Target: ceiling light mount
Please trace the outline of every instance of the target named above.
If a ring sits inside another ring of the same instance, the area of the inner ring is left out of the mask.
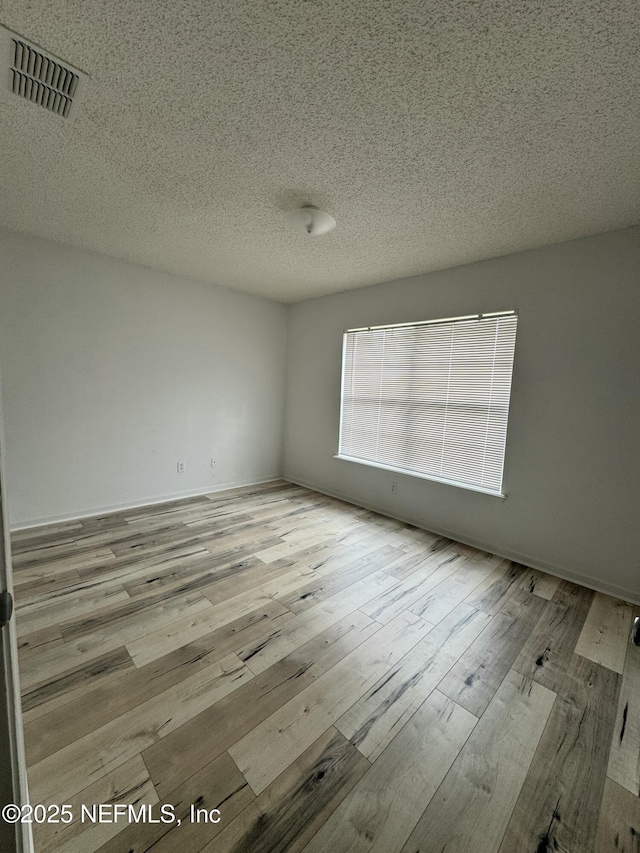
[[[312,237],[321,236],[332,232],[336,225],[336,221],[331,215],[314,205],[307,204],[299,208],[287,212],[286,217],[289,226],[295,230]]]

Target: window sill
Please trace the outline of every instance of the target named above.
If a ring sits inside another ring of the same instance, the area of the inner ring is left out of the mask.
[[[405,469],[341,454],[335,454],[333,458],[337,459],[408,476],[440,483],[451,486],[489,495],[503,500],[506,498],[506,494],[485,488],[452,480]]]

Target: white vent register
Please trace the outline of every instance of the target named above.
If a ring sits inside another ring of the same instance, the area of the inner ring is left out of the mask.
[[[1,72],[4,78],[3,88],[17,96],[35,105],[42,107],[64,119],[72,118],[78,103],[86,76],[82,72],[7,29],[0,27],[0,60],[2,67]]]

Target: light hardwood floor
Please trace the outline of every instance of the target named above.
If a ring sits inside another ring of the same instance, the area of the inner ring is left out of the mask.
[[[32,803],[72,805],[74,823],[34,825],[37,852],[65,853],[325,853],[631,853],[640,851],[640,650],[628,643],[633,606],[469,547],[284,482],[270,484],[15,533],[13,549],[27,756]],[[148,805],[157,819],[162,804],[171,804],[182,823],[92,823],[80,820],[80,806],[94,803]],[[220,823],[190,823],[190,805],[220,812]]]

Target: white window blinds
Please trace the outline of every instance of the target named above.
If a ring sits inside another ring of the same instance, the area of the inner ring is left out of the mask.
[[[347,331],[344,344],[339,455],[499,493],[501,489],[517,320],[513,312],[498,315]]]

